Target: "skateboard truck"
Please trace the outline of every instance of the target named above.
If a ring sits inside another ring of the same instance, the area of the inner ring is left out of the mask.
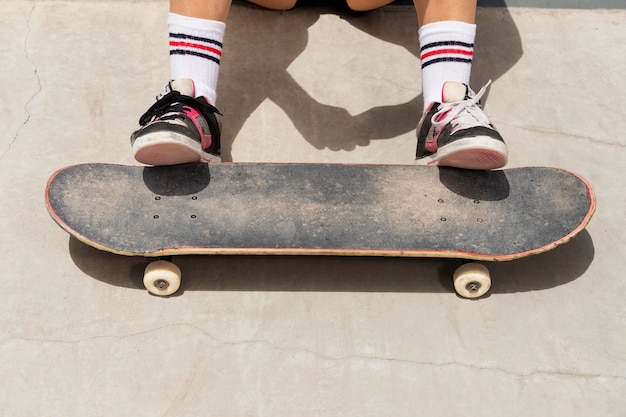
[[[170,257],[151,262],[145,269],[143,282],[146,289],[151,293],[158,296],[168,296],[174,294],[180,288],[182,274],[180,268],[171,261],[171,256]],[[455,290],[460,297],[473,299],[481,297],[487,293],[491,286],[491,281],[490,274],[486,266],[477,262],[471,262],[464,264],[455,270],[453,277]]]

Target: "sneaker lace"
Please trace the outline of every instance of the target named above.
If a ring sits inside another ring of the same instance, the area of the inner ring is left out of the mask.
[[[437,129],[450,123],[454,125],[465,124],[475,124],[477,120],[481,125],[489,125],[489,120],[480,107],[480,100],[488,88],[492,81],[490,79],[481,89],[478,93],[474,94],[470,89],[469,97],[459,102],[445,103],[441,104],[438,111],[432,116],[432,124]]]
[[[180,94],[178,91],[173,91],[159,98],[156,103],[147,110],[141,117],[139,122],[142,127],[152,120],[155,116],[158,117],[170,112],[173,110],[178,111],[182,110],[185,105],[192,107],[198,110],[207,121],[215,119],[214,114],[221,115],[218,109],[203,100],[197,99]]]

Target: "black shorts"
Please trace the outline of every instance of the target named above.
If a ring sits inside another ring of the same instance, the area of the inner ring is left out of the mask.
[[[348,5],[346,0],[297,0],[294,8],[298,7],[307,6],[326,6],[338,9],[339,10],[347,12],[354,14],[362,14],[367,13],[352,10]]]

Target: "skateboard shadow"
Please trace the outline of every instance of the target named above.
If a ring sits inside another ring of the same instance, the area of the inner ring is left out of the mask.
[[[342,21],[365,34],[404,49],[419,60],[419,48],[416,13],[410,12],[398,12],[400,6],[392,5],[377,11],[358,15],[347,13],[337,9],[321,6],[297,8],[286,13],[261,9],[248,3],[235,3],[229,17],[218,89],[218,106],[224,115],[224,127],[222,139],[222,157],[224,161],[232,161],[232,144],[248,118],[265,101],[270,100],[285,113],[302,136],[316,149],[349,150],[370,145],[371,141],[391,139],[415,130],[423,109],[423,99],[421,93],[403,103],[373,107],[359,114],[353,115],[343,108],[319,102],[290,75],[288,68],[305,50],[309,42],[309,29],[325,14],[337,15]],[[480,8],[477,14],[478,25],[471,83],[476,91],[490,79],[495,81],[515,65],[522,55],[521,38],[504,0],[497,0],[494,8]],[[330,74],[345,71],[328,53],[329,58],[320,74]],[[488,92],[482,98],[483,103],[488,102]],[[415,74],[420,75],[420,67],[416,64]],[[366,49],[361,52],[367,57],[371,52]],[[325,83],[334,83],[330,75]],[[258,138],[261,146],[264,138]]]
[[[327,257],[301,256],[181,256],[174,259],[183,271],[182,287],[175,296],[180,296],[186,291],[269,291],[292,292],[372,292],[415,293],[454,293],[451,276],[462,261],[441,259]],[[514,261],[487,264],[494,280],[490,294],[516,293],[548,289],[566,285],[583,275],[594,259],[594,246],[588,231],[583,231],[575,239],[549,252]],[[116,286],[144,290],[142,282],[143,270],[150,260],[139,257],[127,257],[99,251],[70,237],[69,250],[73,261],[82,272],[95,279]]]

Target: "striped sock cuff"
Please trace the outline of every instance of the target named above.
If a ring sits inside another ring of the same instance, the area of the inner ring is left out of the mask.
[[[225,23],[217,21],[213,21],[196,18],[170,13],[168,19],[168,23],[170,30],[170,55],[190,55],[207,59],[219,64],[221,60],[222,50],[223,46],[222,42],[225,30]]]
[[[183,33],[178,33],[170,32],[170,55],[189,55],[204,59],[210,60],[219,65],[221,61],[223,43],[212,39],[195,36],[187,35]]]
[[[430,65],[442,62],[456,62],[470,64],[472,63],[474,45],[475,44],[457,41],[440,41],[427,44],[421,47],[420,52],[420,57],[422,64],[422,69]]]

